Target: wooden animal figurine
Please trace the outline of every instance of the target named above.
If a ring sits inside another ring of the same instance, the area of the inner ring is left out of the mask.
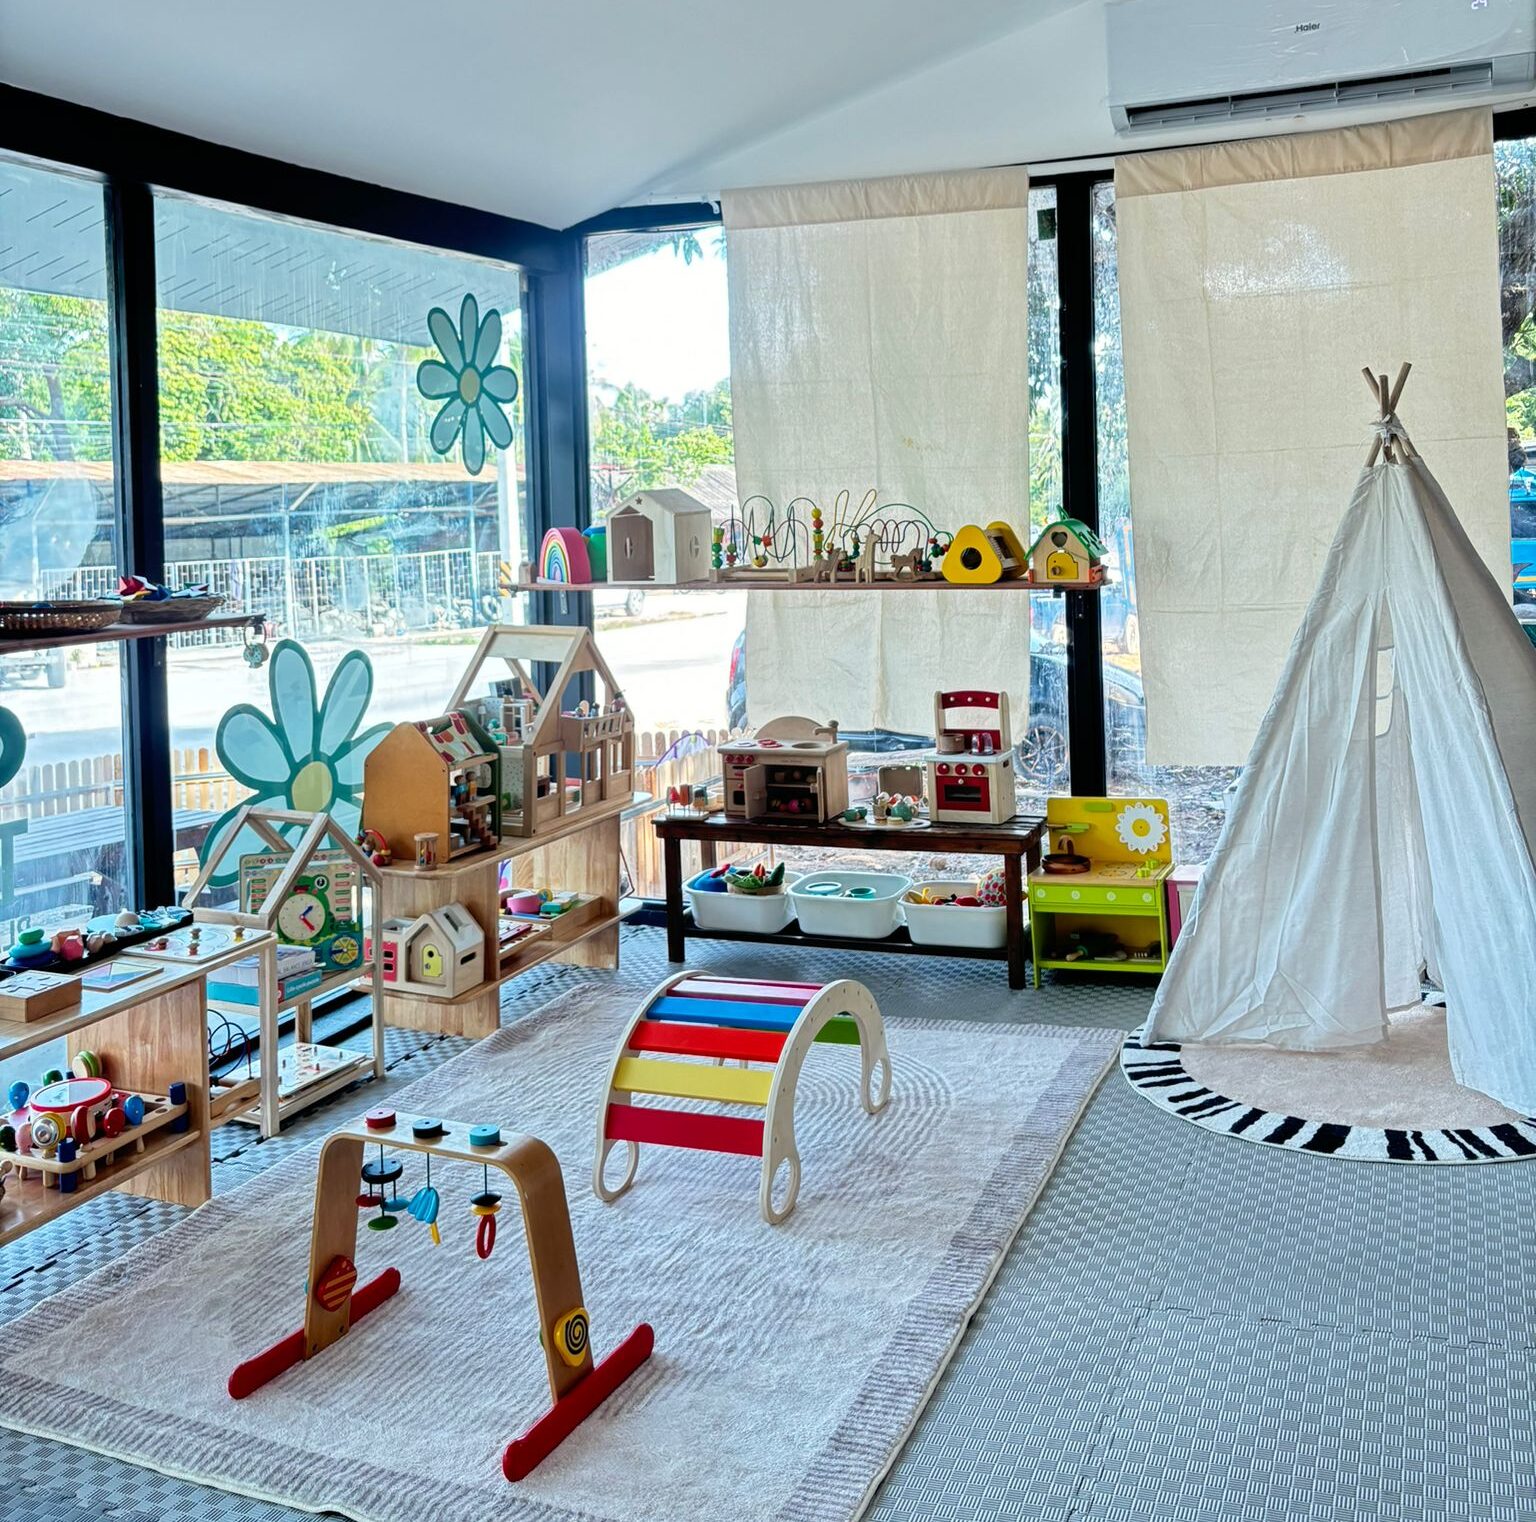
[[[404,1201],[395,1190],[401,1152],[481,1165],[487,1178],[494,1167],[511,1180],[522,1211],[542,1347],[552,1404],[549,1410],[503,1451],[501,1468],[509,1482],[523,1479],[649,1359],[654,1339],[651,1325],[642,1322],[600,1363],[595,1363],[561,1170],[551,1148],[533,1136],[503,1135],[499,1126],[400,1114],[383,1107],[332,1134],[322,1145],[316,1179],[304,1326],[235,1368],[226,1385],[232,1399],[246,1398],[302,1361],[318,1356],[399,1291],[401,1272],[392,1266],[360,1285],[355,1267],[360,1199],[393,1224],[397,1211],[436,1227],[438,1199],[430,1185]],[[470,1205],[478,1223],[476,1253],[484,1260],[494,1244],[495,1212],[501,1197],[486,1188]],[[365,1146],[397,1152],[388,1162],[363,1164]],[[359,1176],[369,1187],[364,1197],[356,1194]],[[392,1192],[387,1201],[378,1182],[388,1182]]]
[[[894,554],[890,558],[890,569],[893,579],[902,579],[904,576],[914,581],[920,579],[926,570],[923,553],[921,549]]]
[[[876,579],[876,558],[879,547],[879,538],[872,532],[867,537],[854,565],[854,583],[874,583]]]

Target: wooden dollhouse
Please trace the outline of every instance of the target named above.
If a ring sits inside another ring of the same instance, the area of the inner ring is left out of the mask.
[[[636,493],[609,514],[607,525],[607,577],[614,582],[653,581],[662,586],[709,579],[712,521],[709,509],[689,493],[678,488],[663,488]]]
[[[364,772],[363,827],[381,835],[397,861],[415,857],[417,835],[437,836],[437,860],[444,861],[485,849],[495,849],[502,830],[502,751],[472,714],[453,707],[447,713],[427,720],[398,724],[366,757]]]
[[[502,835],[528,837],[561,824],[578,812],[587,817],[622,810],[633,798],[634,722],[615,679],[586,629],[557,626],[493,626],[487,629],[451,700],[454,710],[472,710],[498,755],[500,776],[498,827]],[[568,687],[585,674],[601,685],[602,695],[561,707]],[[532,678],[535,664],[556,666],[554,681],[542,693]]]
[[[208,980],[209,1008],[226,1008],[236,1017],[255,1011],[258,1022],[257,1074],[247,1077],[241,1069],[212,1083],[209,1104],[211,1121],[257,1120],[263,1136],[276,1135],[287,1117],[366,1076],[384,1077],[383,1023],[379,1015],[380,976],[368,943],[378,944],[380,871],[332,816],[249,804],[241,810],[181,900],[193,913],[194,925],[139,949],[141,954],[188,964],[233,950],[249,936],[253,951]],[[314,1042],[311,1007],[316,997],[369,978],[374,992],[371,1055]],[[210,883],[236,851],[239,889],[233,906],[205,903]],[[296,1041],[279,1052],[279,1014],[293,1009]],[[290,948],[311,953],[309,970],[284,973]],[[373,936],[364,935],[364,912],[372,916]],[[250,853],[252,836],[265,849]]]
[[[784,716],[762,725],[753,738],[727,741],[718,746],[724,777],[724,809],[727,816],[819,824],[837,816],[848,806],[848,743],[839,739],[837,723],[820,724],[801,716]]]
[[[1067,517],[1048,524],[1029,550],[1028,579],[1031,584],[1085,586],[1103,582],[1105,547],[1093,530],[1079,520]]]

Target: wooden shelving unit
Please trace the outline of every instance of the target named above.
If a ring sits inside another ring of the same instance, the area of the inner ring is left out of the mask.
[[[124,1150],[114,1162],[98,1164],[95,1178],[79,1181],[70,1193],[45,1184],[35,1173],[22,1183],[13,1174],[7,1178],[4,1199],[0,1204],[0,1245],[10,1243],[107,1191],[122,1186],[159,1167],[187,1148],[199,1145],[207,1152],[207,1131],[196,1127],[179,1133],[164,1129],[144,1138],[142,1151],[129,1151],[126,1136]]]
[[[101,1060],[106,1075],[117,1087],[164,1096],[175,1081],[185,1084],[189,1129],[180,1133],[163,1128],[143,1136],[143,1151],[134,1150],[134,1133],[125,1131],[121,1151],[112,1163],[98,1163],[96,1176],[66,1194],[32,1179],[24,1183],[11,1176],[0,1209],[0,1246],[37,1228],[111,1188],[187,1206],[203,1204],[211,1195],[205,976],[212,969],[260,946],[265,938],[253,935],[245,945],[195,964],[151,960],[129,950],[111,961],[146,969],[146,976],[112,993],[83,992],[82,1002],[47,1018],[27,1022],[0,1020],[0,1059],[7,1059],[64,1038],[70,1058],[87,1045]]]
[[[0,631],[0,654],[19,651],[49,649],[66,646],[138,640],[213,629],[247,628],[259,633],[266,624],[266,615],[241,613],[211,616],[183,622],[159,623],[121,623],[90,631],[62,631],[50,634],[30,635],[13,635]]]

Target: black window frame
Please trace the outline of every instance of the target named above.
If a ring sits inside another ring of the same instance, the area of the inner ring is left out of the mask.
[[[154,201],[157,192],[183,195],[317,226],[516,265],[523,272],[529,535],[536,543],[550,526],[584,524],[586,515],[586,409],[581,297],[581,242],[569,232],[289,164],[6,85],[0,85],[0,157],[101,184],[105,219],[116,524],[122,571],[160,580],[164,572],[165,530],[160,466]],[[165,645],[151,638],[124,645],[125,705],[123,739],[129,892],[145,906],[174,903],[173,787]],[[546,594],[533,595],[531,613],[535,621],[570,622],[590,619],[587,597],[561,608]]]

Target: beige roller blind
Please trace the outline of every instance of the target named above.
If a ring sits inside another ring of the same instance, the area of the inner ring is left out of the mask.
[[[722,209],[728,242],[733,416],[738,490],[742,501],[760,493],[779,506],[805,495],[829,508],[843,490],[857,503],[874,487],[881,503],[913,503],[941,528],[1006,519],[1027,539],[1029,516],[1027,325],[1028,178],[1023,170],[1007,169],[726,193]],[[1029,598],[1017,593],[752,593],[747,622],[749,719],[755,724],[785,712],[837,718],[844,728],[931,732],[934,690],[960,684],[1008,691],[1021,729],[1028,695]]]
[[[1238,764],[1245,759],[1365,456],[1370,405],[1360,365],[1413,362],[1412,434],[1474,541],[1502,582],[1509,581],[1509,529],[1491,116],[1470,110],[1361,128],[1129,157],[1116,162],[1116,198],[1135,568],[1147,710],[1147,759],[1154,764]]]

